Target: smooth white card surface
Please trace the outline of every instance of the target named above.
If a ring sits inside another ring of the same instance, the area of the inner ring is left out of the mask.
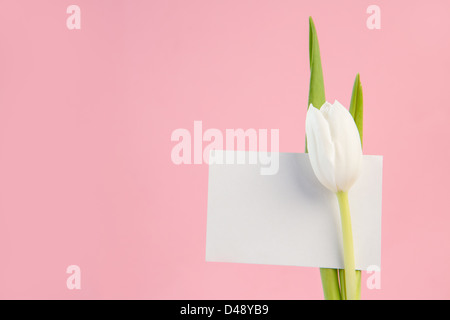
[[[342,249],[342,237],[338,202],[335,194],[322,186],[315,176],[310,163],[308,154],[298,153],[279,153],[279,169],[276,175],[261,175],[260,164],[209,164],[206,260],[213,262],[224,262],[332,268],[344,268]],[[361,175],[349,192],[349,200],[353,231],[356,269],[364,270],[371,265],[381,267],[381,209],[382,187],[382,156],[364,155]],[[230,151],[217,151],[225,154]]]

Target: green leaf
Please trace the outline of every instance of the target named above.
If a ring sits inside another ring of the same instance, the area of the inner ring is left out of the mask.
[[[312,17],[309,17],[309,48],[310,70],[310,82],[308,102],[308,109],[311,104],[316,108],[320,109],[322,105],[326,102],[324,84],[323,74],[320,53],[319,44],[316,29]],[[307,146],[307,141],[305,136],[305,153],[308,153]]]
[[[308,108],[311,103],[316,108],[320,109],[322,105],[326,102],[325,95],[324,83],[320,52],[318,39],[316,29],[312,17],[309,17],[309,49],[310,69],[311,73],[310,78],[310,87],[308,101]]]
[[[353,88],[349,111],[351,114],[357,126],[359,133],[361,141],[361,147],[363,144],[363,95],[362,86],[360,81],[360,77],[359,72],[356,76]],[[356,270],[356,274],[357,286],[357,291],[356,296],[357,300],[360,300],[361,292],[361,271]]]
[[[341,296],[339,288],[338,271],[337,269],[321,268],[320,271],[324,297],[325,300],[341,300]]]
[[[359,133],[361,141],[361,146],[363,142],[363,95],[362,86],[360,81],[360,77],[359,72],[356,76],[353,88],[352,94],[349,111],[353,118],[357,126]]]
[[[310,104],[319,109],[326,102],[323,75],[318,38],[314,23],[311,16],[309,19],[309,49],[310,69],[311,73],[310,78],[310,84],[308,102],[308,109]],[[320,271],[323,289],[324,297],[327,300],[340,300],[341,298],[339,288],[338,269],[321,268]],[[306,138],[305,136],[305,153],[308,153]]]

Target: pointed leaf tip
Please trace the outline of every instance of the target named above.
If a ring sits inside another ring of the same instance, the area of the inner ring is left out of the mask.
[[[319,109],[326,101],[325,97],[325,93],[323,75],[320,53],[319,44],[317,34],[314,23],[311,16],[309,19],[309,47],[310,69],[311,73],[310,78],[310,86],[308,102],[308,106],[312,104]]]
[[[326,100],[325,95],[324,83],[318,39],[317,34],[314,23],[312,17],[309,17],[309,48],[310,70],[310,83],[308,101],[308,109],[311,104],[319,110]],[[305,152],[308,153],[307,147],[306,138],[305,141]]]
[[[355,78],[352,94],[349,111],[353,118],[360,134],[361,144],[362,146],[363,140],[363,94],[362,85],[360,79],[360,74],[358,73]]]

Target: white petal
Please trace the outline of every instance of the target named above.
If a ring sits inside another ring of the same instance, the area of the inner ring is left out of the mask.
[[[335,149],[335,179],[338,191],[348,191],[357,179],[360,173],[362,158],[362,151],[359,133],[356,125],[349,111],[337,101],[332,106],[328,105],[321,108],[321,111],[328,122],[332,141]]]
[[[326,120],[321,112],[311,104],[308,110],[306,118],[306,124],[307,146],[311,164],[314,172],[319,181],[326,187],[332,191],[337,193],[337,187],[335,181],[335,171],[334,156],[335,152],[331,137],[329,126]]]

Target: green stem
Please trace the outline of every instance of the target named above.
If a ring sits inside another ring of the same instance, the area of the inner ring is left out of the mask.
[[[345,288],[345,273],[344,269],[340,269],[338,270],[339,276],[340,288],[341,300],[347,300],[347,298]],[[356,277],[356,300],[360,300],[361,298],[361,273],[360,269],[355,271]]]
[[[343,238],[344,259],[345,277],[345,288],[346,296],[348,300],[356,300],[357,295],[355,265],[353,239],[351,223],[350,211],[347,192],[338,191],[337,194],[340,210],[341,221]]]
[[[324,297],[325,300],[340,300],[341,298],[339,290],[338,274],[337,269],[321,268],[320,271],[321,278],[322,282]]]
[[[356,293],[356,300],[360,300],[361,298],[361,272],[360,270],[356,270],[356,284],[357,288]]]

